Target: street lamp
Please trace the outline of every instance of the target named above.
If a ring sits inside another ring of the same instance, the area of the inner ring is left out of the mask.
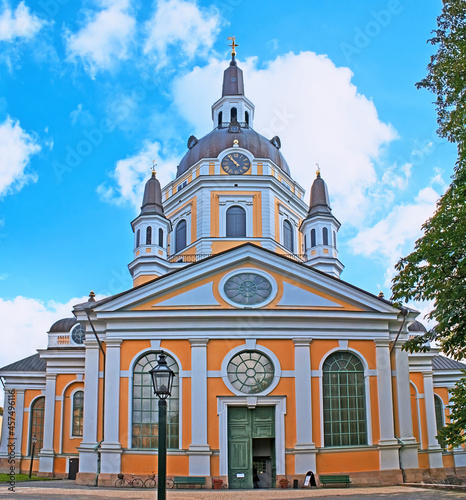
[[[29,474],[29,478],[31,478],[33,466],[33,462],[34,458],[35,447],[38,441],[37,437],[34,434],[31,440],[32,444],[31,455],[30,467]]]
[[[157,500],[166,500],[166,462],[167,442],[166,431],[167,403],[166,399],[171,395],[172,386],[175,373],[168,367],[165,354],[162,351],[159,355],[158,364],[153,368],[149,372],[152,378],[154,393],[159,397],[158,406],[159,413],[158,444],[158,489]]]

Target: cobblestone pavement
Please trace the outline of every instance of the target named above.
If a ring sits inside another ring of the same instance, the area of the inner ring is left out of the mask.
[[[466,497],[465,492],[452,492],[400,486],[386,487],[362,488],[357,487],[347,488],[335,488],[304,490],[283,489],[269,490],[167,490],[167,500],[250,500],[307,499],[338,499],[344,496],[352,497],[356,500],[362,497],[366,500],[422,500],[457,499]],[[137,499],[156,499],[156,490],[150,490],[125,488],[121,489],[113,488],[101,488],[78,486],[72,481],[54,481],[27,483],[17,483],[15,492],[8,491],[8,485],[0,485],[0,499],[15,498],[29,500],[65,500],[69,499],[88,500],[99,498],[116,499],[120,498]]]

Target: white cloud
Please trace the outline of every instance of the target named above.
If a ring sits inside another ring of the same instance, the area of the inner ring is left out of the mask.
[[[14,12],[4,3],[4,8],[0,15],[0,41],[11,42],[22,38],[26,40],[32,39],[41,29],[46,23],[38,17],[30,12],[29,7],[26,6],[24,1],[21,1]]]
[[[433,215],[436,207],[436,203],[440,196],[431,186],[420,190],[413,203],[407,203],[396,206],[389,212],[387,216],[371,227],[364,228],[353,238],[346,243],[355,254],[378,259],[387,264],[386,279],[385,286],[390,287],[391,280],[395,274],[394,265],[402,255],[409,252],[413,247],[414,241],[422,235],[421,227],[427,218]]]
[[[177,163],[176,159],[161,159],[163,152],[159,143],[146,142],[141,150],[134,155],[118,161],[114,171],[111,176],[114,182],[101,184],[97,190],[102,199],[109,202],[117,204],[124,204],[129,202],[135,210],[139,209],[142,203],[143,194],[146,181],[149,179],[153,160],[156,159],[157,167],[157,177],[161,183],[162,187],[172,179],[176,170]]]
[[[308,52],[297,54],[291,53],[278,57],[266,65],[264,69],[259,69],[257,59],[252,58],[238,64],[244,70],[246,95],[256,106],[254,129],[269,138],[279,134],[283,146],[282,151],[290,167],[292,177],[308,191],[315,177],[316,161],[320,164],[323,177],[328,184],[334,214],[340,221],[350,225],[360,226],[371,211],[371,194],[376,195],[379,181],[375,166],[385,147],[397,137],[393,127],[380,121],[374,103],[357,92],[357,88],[351,83],[352,73],[348,68],[339,68],[326,56]],[[197,67],[176,81],[174,87],[174,96],[179,112],[195,129],[197,134],[204,135],[212,128],[210,107],[221,95],[222,74],[228,63],[213,58],[204,68]]]
[[[204,56],[208,54],[212,47],[220,30],[221,18],[216,8],[199,8],[196,1],[182,0],[157,0],[156,9],[151,19],[146,22],[145,26],[147,37],[144,46],[144,53],[154,57],[157,68],[165,66],[169,61],[168,50],[174,49],[172,56],[177,56],[177,59],[191,60],[196,56]]]
[[[97,12],[86,11],[86,23],[76,34],[66,30],[64,35],[67,46],[68,60],[72,61],[81,60],[86,70],[93,79],[99,71],[112,69],[118,61],[128,59],[130,52],[130,46],[135,33],[136,21],[130,13],[130,0],[100,0],[99,4],[104,8]]]
[[[20,126],[19,121],[7,117],[5,121],[0,124],[0,197],[14,191],[18,191],[29,181],[36,182],[38,177],[35,173],[27,172],[26,168],[32,156],[41,150],[40,146],[33,137],[24,131]]]

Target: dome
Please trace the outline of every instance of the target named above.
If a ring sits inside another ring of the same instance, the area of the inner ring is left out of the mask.
[[[330,214],[331,210],[327,186],[325,182],[320,175],[320,171],[318,171],[317,176],[312,185],[310,193],[310,202],[308,216],[316,214]]]
[[[250,128],[240,128],[239,132],[231,133],[228,128],[222,128],[214,130],[202,138],[191,147],[180,162],[177,171],[177,177],[181,176],[192,166],[200,160],[204,158],[217,158],[222,151],[233,146],[233,141],[237,138],[240,147],[249,151],[257,158],[266,158],[271,160],[282,169],[285,173],[289,175],[290,171],[287,163],[277,146],[273,145],[270,141]]]
[[[69,332],[72,327],[78,323],[78,321],[74,318],[65,318],[57,321],[52,325],[50,329],[50,333],[63,332]]]
[[[413,332],[419,332],[426,333],[426,329],[424,325],[418,321],[414,321],[408,328],[408,331]]]
[[[141,209],[141,214],[158,214],[163,216],[162,196],[161,187],[159,182],[155,175],[154,170],[151,177],[146,183],[144,192],[143,203]]]

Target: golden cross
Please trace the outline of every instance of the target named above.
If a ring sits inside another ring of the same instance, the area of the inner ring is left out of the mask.
[[[319,162],[316,163],[317,169],[316,173],[317,177],[320,177],[320,167]]]
[[[234,36],[232,37],[228,37],[228,40],[231,40],[232,43],[228,45],[232,48],[232,50],[231,55],[234,56],[236,55],[236,51],[235,48],[239,46],[239,45],[235,43],[235,41],[236,37]]]
[[[155,167],[157,166],[155,158],[152,163],[152,176],[154,176],[155,178],[156,172]]]

